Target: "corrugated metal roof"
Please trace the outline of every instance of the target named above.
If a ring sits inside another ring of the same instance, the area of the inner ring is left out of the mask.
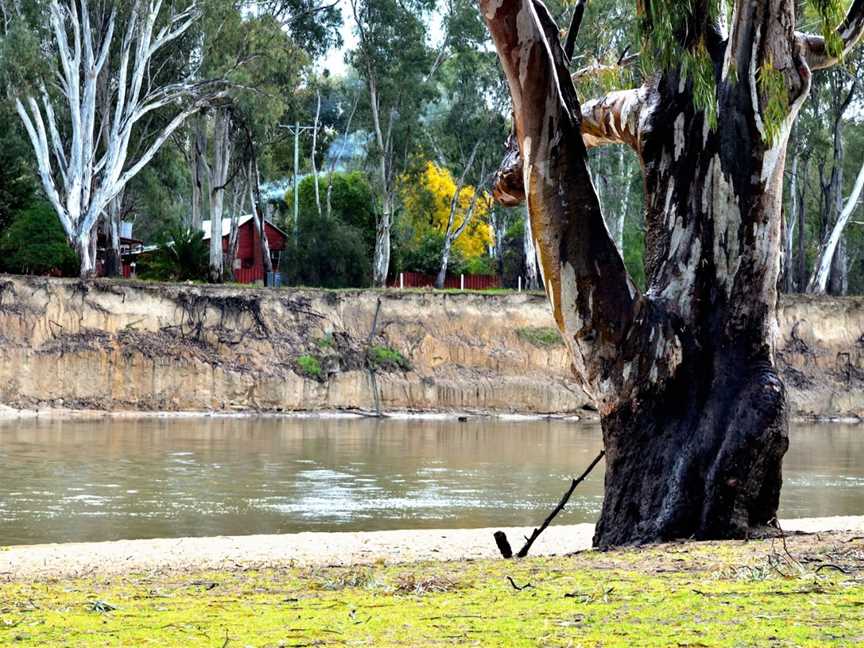
[[[201,227],[204,234],[204,239],[209,240],[211,236],[211,220],[206,220],[201,222]],[[222,237],[229,235],[231,230],[231,226],[232,218],[222,219]],[[254,217],[251,213],[238,218],[237,224],[238,228],[248,222]]]

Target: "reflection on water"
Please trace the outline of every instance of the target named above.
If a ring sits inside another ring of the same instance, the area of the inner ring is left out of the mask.
[[[600,433],[597,425],[556,422],[324,420],[308,419],[218,419],[83,420],[0,422],[0,545],[28,543],[310,531],[475,527],[536,524],[558,500],[573,472],[581,472],[600,449]],[[864,514],[864,429],[837,425],[797,427],[793,430],[781,514],[787,517]],[[600,466],[578,490],[560,521],[564,523],[595,521],[602,499],[602,470]]]

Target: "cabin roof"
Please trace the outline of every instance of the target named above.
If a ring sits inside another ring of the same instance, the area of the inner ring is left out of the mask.
[[[206,220],[201,222],[201,228],[204,235],[204,240],[209,240],[211,236],[211,220]],[[222,237],[230,236],[231,226],[231,218],[222,218]],[[253,216],[251,213],[238,217],[237,223],[238,229],[252,220]],[[269,218],[264,221],[287,238],[287,234],[282,229],[278,227]]]

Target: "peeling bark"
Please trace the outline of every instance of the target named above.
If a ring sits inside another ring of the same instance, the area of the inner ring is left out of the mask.
[[[693,21],[688,38],[703,29],[718,79],[718,127],[712,130],[694,106],[692,85],[673,68],[648,79],[645,86],[579,105],[555,25],[540,0],[480,0],[480,6],[498,51],[513,100],[518,165],[512,152],[499,174],[494,196],[507,202],[526,195],[540,264],[554,315],[584,388],[594,398],[601,415],[607,460],[604,504],[594,540],[598,547],[686,538],[743,537],[775,519],[779,501],[782,461],[788,445],[785,389],[774,366],[773,338],[783,236],[781,206],[786,147],[792,125],[810,90],[811,75],[795,27],[791,2],[738,3],[726,38],[710,21]],[[647,291],[638,293],[607,230],[587,164],[586,147],[622,143],[634,149],[642,162],[645,190]],[[782,76],[788,90],[789,110],[773,137],[769,133],[757,76],[767,64]]]

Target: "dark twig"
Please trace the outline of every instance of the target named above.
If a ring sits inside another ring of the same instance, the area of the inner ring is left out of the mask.
[[[853,573],[848,570],[838,565],[831,563],[826,563],[817,567],[815,571],[818,574],[821,570],[826,569],[834,569],[844,574],[849,575]]]
[[[564,51],[568,61],[571,61],[575,50],[575,42],[579,32],[584,15],[587,0],[578,0],[574,8],[574,11],[565,41]]]
[[[537,539],[550,524],[554,519],[564,508],[578,485],[584,481],[605,455],[605,450],[601,450],[585,471],[577,478],[572,480],[571,486],[568,490],[562,497],[558,504],[543,522],[539,528],[535,528],[530,537],[525,539],[527,540],[516,556],[522,558],[527,556],[531,547]],[[512,550],[503,531],[499,531],[495,533],[496,543],[504,558],[508,558],[512,557]]]
[[[522,591],[529,588],[533,588],[533,586],[530,582],[522,586],[517,585],[517,584],[512,577],[508,575],[506,577],[514,589],[518,591]]]

